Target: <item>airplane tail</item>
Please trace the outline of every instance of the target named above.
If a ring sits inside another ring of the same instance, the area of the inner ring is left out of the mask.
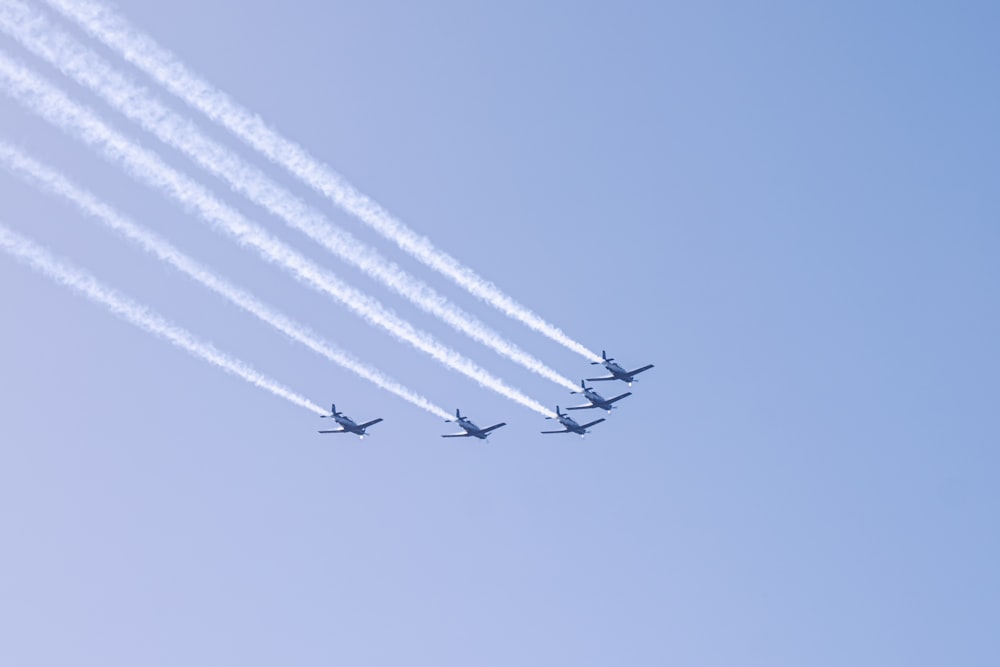
[[[611,358],[607,357],[606,351],[602,349],[602,356],[603,362],[590,362],[592,366],[593,365],[600,365],[607,362],[614,361],[614,358]]]
[[[585,384],[585,380],[581,380],[580,382],[581,390],[579,391],[572,391],[569,393],[574,394],[581,394],[585,392],[587,388]]]

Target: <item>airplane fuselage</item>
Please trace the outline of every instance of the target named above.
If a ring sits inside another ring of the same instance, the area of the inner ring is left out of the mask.
[[[652,364],[630,371],[627,370],[617,363],[611,360],[600,362],[611,375],[609,377],[595,378],[589,378],[590,381],[598,381],[619,380],[625,382],[630,385],[635,381],[635,376],[642,372],[654,367]]]
[[[592,404],[586,407],[602,409],[610,413],[610,412],[614,407],[611,403],[597,392],[591,389],[587,388],[583,391],[585,398]]]
[[[346,431],[360,435],[365,435],[365,430],[358,427],[357,423],[348,417],[342,416],[335,416],[334,418],[338,425],[342,426]]]
[[[588,401],[590,405],[574,406],[567,409],[572,410],[576,410],[596,408],[604,410],[609,413],[616,407],[613,404],[631,395],[631,392],[629,392],[607,399],[591,387],[587,387],[585,382],[581,381],[581,390],[572,393],[582,394]]]
[[[630,385],[635,381],[635,376],[654,367],[652,363],[645,366],[630,371],[625,369],[612,358],[607,356],[606,351],[602,351],[602,361],[593,361],[591,365],[603,365],[604,368],[611,373],[611,377],[591,378],[587,379],[591,381],[599,381],[620,380],[625,382]]]
[[[542,431],[543,434],[568,433],[574,433],[582,436],[587,433],[588,428],[606,420],[602,418],[580,425],[576,421],[566,414],[562,413],[557,406],[555,417],[546,417],[546,419],[556,419],[565,430],[559,431]]]
[[[485,428],[481,428],[467,418],[460,415],[460,410],[456,410],[456,418],[445,421],[456,423],[463,429],[464,433],[454,434],[448,434],[441,436],[446,438],[463,437],[475,437],[482,440],[488,440],[488,435],[493,431],[507,424],[503,422]]]
[[[486,440],[486,435],[482,433],[482,429],[469,420],[463,417],[457,420],[458,425],[462,428],[471,436]]]
[[[583,428],[573,419],[567,416],[560,416],[559,419],[560,423],[570,432],[576,433],[582,435],[588,432]]]
[[[336,410],[336,405],[331,405],[331,414],[320,416],[333,419],[341,428],[340,430],[320,430],[320,434],[337,433],[350,433],[355,434],[363,438],[367,433],[367,428],[382,421],[382,418],[378,418],[371,421],[359,424],[352,419],[341,413]]]
[[[603,364],[608,371],[613,375],[615,379],[621,380],[630,384],[634,381],[634,376],[618,364],[610,361]]]
[[[586,388],[584,391],[584,396],[596,407],[600,407],[604,408],[608,405],[605,398],[592,389]]]

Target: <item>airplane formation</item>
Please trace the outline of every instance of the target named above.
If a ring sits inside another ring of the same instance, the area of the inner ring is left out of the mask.
[[[619,380],[631,386],[636,381],[635,376],[654,367],[650,364],[628,371],[602,350],[602,362],[592,362],[592,365],[603,365],[612,375],[581,380],[581,390],[570,392],[572,394],[581,394],[588,400],[588,404],[568,407],[567,410],[578,410],[598,408],[604,410],[609,414],[616,408],[613,404],[631,395],[631,390],[607,400],[594,389],[586,385],[586,381],[610,381]],[[473,437],[487,441],[489,433],[506,425],[504,421],[485,428],[480,428],[456,409],[455,419],[447,419],[446,423],[457,423],[464,431],[460,433],[446,434],[440,436],[446,438]],[[331,415],[320,415],[325,418],[332,418],[342,427],[338,429],[317,431],[322,434],[333,433],[353,433],[363,439],[367,432],[367,428],[384,420],[380,417],[359,425],[342,413],[337,411],[334,403],[331,407]],[[543,434],[574,433],[583,437],[591,426],[607,421],[603,417],[584,424],[578,423],[557,405],[556,416],[544,418],[558,420],[564,429],[540,431]]]
[[[47,4],[159,84],[160,94],[139,83],[98,52],[51,21],[45,11],[19,0],[0,1],[0,31],[40,60],[94,94],[126,118],[200,167],[197,176],[161,157],[157,149],[137,141],[109,119],[31,65],[0,51],[0,93],[124,172],[138,184],[168,198],[198,221],[373,327],[487,389],[560,424],[561,429],[541,432],[583,434],[606,419],[575,421],[568,411],[600,409],[610,413],[631,391],[606,398],[586,383],[617,380],[630,384],[653,364],[628,370],[602,351],[600,356],[399,219],[297,143],[265,124],[259,116],[198,75],[100,0],[87,10],[73,2]],[[43,193],[68,202],[83,217],[117,233],[125,241],[181,273],[249,315],[330,362],[459,428],[441,437],[486,439],[507,422],[480,427],[457,409],[454,414],[357,357],[306,324],[298,322],[215,269],[194,259],[167,239],[115,209],[113,204],[0,136],[0,166]],[[357,422],[330,404],[330,410],[244,361],[220,349],[21,234],[0,224],[0,251],[144,331],[268,393],[330,420],[320,434],[351,433],[363,439],[383,418]],[[172,94],[226,129],[266,160],[269,169],[279,167],[326,201],[475,298],[610,373],[577,382],[561,374],[382,253],[371,242],[361,240],[222,141],[206,134],[158,96],[163,92]],[[399,316],[378,297],[350,284],[318,259],[308,255],[217,195],[205,174],[215,177],[253,204],[432,317],[510,361],[584,399],[581,405],[551,408],[486,369],[435,334]]]

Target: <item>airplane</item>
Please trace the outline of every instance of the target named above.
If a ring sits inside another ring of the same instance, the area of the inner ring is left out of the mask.
[[[342,413],[337,411],[335,404],[331,404],[331,415],[321,415],[321,417],[334,419],[342,428],[331,430],[319,430],[318,432],[322,434],[333,433],[352,433],[358,435],[362,440],[366,434],[366,429],[371,426],[382,421],[382,417],[362,424],[357,424],[353,420]]]
[[[586,429],[601,422],[605,421],[605,417],[582,425],[580,425],[568,415],[560,412],[559,406],[556,406],[556,412],[559,421],[565,428],[564,430],[550,431],[542,431],[543,434],[566,433],[570,432],[579,434],[582,438],[587,431]],[[551,417],[546,417],[546,419],[554,419]]]
[[[591,362],[592,365],[602,364],[606,369],[612,373],[611,376],[596,378],[587,378],[587,381],[604,381],[621,380],[626,382],[630,387],[635,380],[634,376],[638,374],[654,367],[654,365],[650,364],[631,371],[627,371],[617,363],[615,363],[614,358],[607,358],[606,351],[602,351],[603,362]]]
[[[569,393],[574,394],[583,394],[590,404],[578,406],[568,407],[567,410],[575,410],[595,408],[606,410],[609,414],[613,408],[612,404],[628,396],[633,395],[630,391],[610,399],[606,399],[593,389],[586,386],[585,381],[581,381],[582,391],[574,391]]]
[[[464,430],[464,433],[442,435],[441,437],[449,438],[458,437],[475,437],[483,440],[487,440],[487,434],[492,431],[506,425],[506,423],[500,423],[481,429],[467,418],[462,416],[458,408],[456,411],[456,419],[452,420],[444,420],[449,423],[457,422]]]

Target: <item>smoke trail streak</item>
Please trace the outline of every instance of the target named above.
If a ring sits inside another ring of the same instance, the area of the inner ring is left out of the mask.
[[[368,322],[381,328],[483,386],[545,416],[553,414],[548,408],[492,375],[468,359],[398,317],[379,302],[344,283],[332,273],[318,266],[217,199],[198,183],[171,168],[155,154],[138,146],[110,128],[92,112],[71,100],[54,86],[0,52],[0,83],[14,99],[48,121],[92,147],[112,162],[120,163],[130,175],[150,186],[165,192],[198,213],[216,229],[230,236],[240,244],[253,247],[264,259],[285,269],[303,283],[334,298]]]
[[[35,243],[0,224],[0,248],[49,278],[108,308],[113,314],[147,332],[165,339],[188,353],[275,395],[321,415],[326,412],[323,408],[291,390],[239,360],[231,357],[209,343],[201,341],[184,329],[173,324],[154,312],[101,283],[91,275],[57,259]]]
[[[366,365],[331,343],[323,340],[309,329],[266,305],[245,291],[235,286],[189,257],[153,232],[131,221],[90,193],[80,188],[56,171],[42,164],[0,139],[0,159],[12,172],[40,189],[60,196],[68,200],[80,210],[173,267],[315,352],[385,390],[443,419],[449,419],[451,414],[381,372]]]
[[[347,262],[355,266],[459,331],[528,369],[570,390],[576,389],[576,383],[564,377],[490,328],[475,317],[459,308],[442,295],[330,221],[219,143],[213,140],[117,71],[95,53],[53,25],[40,13],[16,0],[4,0],[0,5],[0,27],[24,46],[103,98],[118,110],[166,143],[180,150],[206,170],[227,182],[230,186]]]
[[[107,6],[94,0],[43,0],[48,4],[81,27],[190,105],[222,125],[245,142],[347,211],[429,267],[441,273],[471,293],[510,317],[592,361],[600,361],[601,357],[501,291],[498,287],[434,245],[430,240],[411,229],[349,183],[333,169],[310,156],[305,149],[271,129],[256,115],[241,106],[183,65],[178,58],[141,32]]]

